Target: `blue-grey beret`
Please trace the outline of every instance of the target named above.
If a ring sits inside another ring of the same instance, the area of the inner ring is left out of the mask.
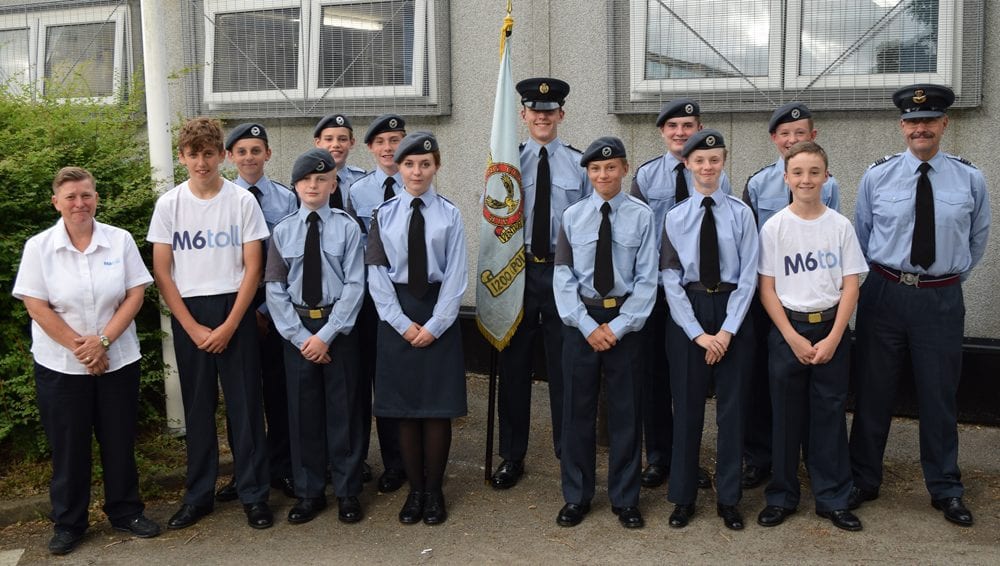
[[[341,127],[346,128],[353,133],[353,128],[349,119],[347,116],[339,113],[324,116],[317,124],[313,134],[314,138],[319,138],[323,130],[327,128],[337,128]]]
[[[682,157],[687,157],[691,152],[701,149],[710,149],[725,148],[725,143],[721,132],[713,129],[704,129],[697,132],[690,137],[684,145],[681,153]]]
[[[226,150],[231,150],[235,143],[242,139],[251,138],[261,139],[267,146],[268,140],[266,130],[261,124],[253,123],[242,123],[233,128],[226,139],[224,146]]]
[[[686,98],[681,98],[667,102],[662,108],[656,120],[656,127],[660,128],[669,119],[677,117],[700,116],[700,108],[697,102],[692,99]]]
[[[364,138],[364,144],[370,144],[377,135],[386,132],[398,131],[405,133],[405,120],[401,117],[395,114],[382,114],[375,118],[369,126]]]
[[[438,143],[435,137],[431,132],[425,131],[417,131],[405,136],[397,148],[394,154],[394,162],[399,163],[408,155],[420,155],[430,153],[439,149]]]
[[[300,155],[295,161],[292,170],[292,175],[291,182],[293,186],[298,181],[310,174],[329,172],[334,175],[337,167],[333,157],[328,151],[317,148],[313,148]]]
[[[774,133],[779,125],[813,117],[812,113],[806,105],[800,102],[789,102],[779,107],[773,112],[768,125],[769,133]]]
[[[593,141],[583,153],[580,162],[581,166],[586,167],[590,162],[597,161],[601,161],[616,158],[626,158],[626,151],[623,143],[619,138],[610,136],[604,136]]]

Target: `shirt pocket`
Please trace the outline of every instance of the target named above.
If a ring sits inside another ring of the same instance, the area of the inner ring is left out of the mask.
[[[584,191],[581,187],[579,178],[573,178],[565,176],[557,176],[553,175],[551,184],[552,190],[552,202],[560,204],[563,209],[576,202],[585,196]]]
[[[935,189],[934,193],[935,213],[935,222],[941,224],[955,226],[968,226],[970,222],[969,218],[974,207],[974,203],[971,193],[955,191],[947,191]]]
[[[904,219],[912,220],[914,213],[914,191],[912,187],[897,184],[876,192],[872,205],[872,211],[873,217],[882,219],[882,224],[895,225]]]
[[[572,250],[574,263],[577,267],[577,271],[591,268],[596,254],[596,248],[599,235],[597,229],[599,225],[599,220],[597,225],[593,226],[593,229],[576,232],[571,233],[568,237]]]
[[[767,212],[772,214],[782,209],[788,205],[789,201],[785,195],[780,197],[774,197],[762,198],[758,200],[758,208],[760,212]]]

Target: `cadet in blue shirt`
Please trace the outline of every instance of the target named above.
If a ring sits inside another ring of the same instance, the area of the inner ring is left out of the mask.
[[[983,256],[989,236],[990,214],[989,198],[983,174],[967,160],[940,151],[941,139],[950,121],[945,112],[956,96],[945,86],[919,83],[894,92],[893,101],[902,112],[899,124],[908,150],[876,161],[864,174],[859,186],[855,215],[855,231],[872,271],[861,287],[856,326],[859,376],[856,393],[856,406],[850,442],[854,489],[851,495],[851,509],[877,497],[883,474],[882,464],[895,398],[896,385],[906,353],[910,353],[918,402],[921,464],[933,507],[943,511],[946,519],[962,526],[972,525],[973,517],[962,501],[964,490],[959,469],[956,394],[960,378],[965,307],[961,285]]]
[[[331,197],[346,205],[350,189],[354,182],[366,174],[364,169],[348,165],[347,161],[350,151],[354,146],[356,142],[351,121],[345,114],[335,113],[323,117],[316,125],[313,133],[315,147],[327,150],[341,169],[338,172],[338,191]],[[335,196],[339,193],[341,195],[339,199]]]
[[[780,154],[777,161],[760,169],[748,179],[742,199],[754,211],[759,232],[768,219],[791,202],[792,194],[785,182],[785,157],[792,146],[798,142],[815,140],[817,133],[810,108],[800,102],[789,102],[776,109],[769,120],[768,129],[772,141]],[[750,316],[755,328],[756,352],[750,386],[745,433],[744,468],[741,483],[747,489],[759,486],[766,480],[772,469],[771,418],[771,402],[769,391],[767,347],[771,320],[756,297],[751,305]],[[822,186],[820,198],[826,207],[839,211],[839,186],[831,174]],[[808,436],[802,441],[808,444]],[[803,447],[803,454],[809,450]]]
[[[692,99],[682,98],[666,102],[655,121],[668,152],[641,165],[637,170],[631,186],[631,195],[647,203],[653,210],[657,249],[659,249],[666,212],[677,203],[689,197],[692,184],[692,173],[685,167],[682,155],[683,146],[691,136],[702,129],[699,104]],[[642,486],[652,488],[662,485],[670,475],[673,428],[672,402],[667,371],[666,332],[668,309],[662,285],[658,285],[657,299],[648,323],[642,332],[646,344],[645,377],[643,404],[643,420],[647,465],[641,476]],[[699,468],[699,487],[707,489],[712,486],[707,470]],[[724,193],[731,194],[731,186],[724,171],[719,186]]]
[[[758,235],[751,210],[738,199],[718,191],[726,156],[724,139],[718,131],[706,129],[689,138],[682,153],[694,179],[693,196],[668,211],[660,254],[661,275],[672,319],[668,329],[671,389],[674,400],[674,435],[668,500],[676,504],[668,522],[673,528],[685,527],[695,512],[698,464],[704,420],[704,408],[709,382],[714,379],[717,398],[717,510],[726,527],[735,530],[743,529],[743,520],[737,507],[741,497],[740,473],[743,444],[744,393],[749,376],[747,365],[753,350],[753,328],[744,321],[757,284]]]
[[[607,383],[608,431],[610,439],[608,482],[612,510],[625,528],[640,528],[645,525],[638,506],[641,463],[641,422],[640,403],[642,387],[641,340],[636,334],[643,326],[655,300],[657,259],[651,209],[646,204],[622,192],[622,182],[628,171],[625,149],[619,138],[601,137],[590,145],[580,159],[595,190],[589,197],[569,207],[564,214],[557,244],[553,282],[556,305],[564,325],[562,361],[565,371],[561,467],[562,492],[566,502],[556,518],[559,526],[577,526],[589,511],[595,488],[597,404],[602,372]]]
[[[540,332],[543,338],[555,456],[559,458],[562,417],[563,371],[560,359],[562,348],[562,329],[552,292],[553,260],[556,238],[563,213],[568,206],[590,194],[592,190],[580,165],[580,152],[558,138],[558,127],[565,115],[563,107],[571,86],[563,81],[552,78],[531,78],[520,81],[516,87],[522,98],[522,118],[528,128],[529,138],[521,147],[520,162],[524,195],[526,263],[523,317],[507,348],[500,355],[499,394],[500,455],[503,460],[492,477],[492,486],[498,490],[514,487],[523,474],[529,436],[533,351]]]
[[[467,414],[465,373],[460,330],[456,322],[463,293],[467,286],[467,264],[464,228],[458,208],[435,192],[433,181],[441,162],[436,138],[430,132],[415,132],[403,138],[394,154],[402,175],[404,191],[378,207],[373,216],[366,249],[369,289],[381,320],[378,328],[374,415],[399,419],[400,449],[411,490],[399,515],[400,523],[411,524],[421,520],[430,525],[443,523],[447,517],[442,487],[451,441],[451,419]]]
[[[297,502],[288,513],[288,522],[295,524],[309,522],[326,506],[325,473],[329,462],[338,501],[340,521],[347,523],[359,522],[364,516],[357,497],[362,487],[361,473],[363,437],[362,414],[355,399],[367,396],[362,389],[356,334],[351,334],[364,292],[363,257],[360,227],[347,213],[328,207],[329,196],[335,189],[336,165],[328,152],[315,148],[298,157],[292,169],[292,183],[301,202],[299,209],[279,222],[272,232],[266,272],[267,302],[276,327],[284,340],[291,437],[291,450]]]

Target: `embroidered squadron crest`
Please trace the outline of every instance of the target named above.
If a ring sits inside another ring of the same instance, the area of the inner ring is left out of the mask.
[[[710,147],[714,147],[716,144],[716,140],[715,136],[710,135],[705,138],[705,144]]]
[[[916,104],[922,104],[926,102],[927,98],[923,89],[917,89],[914,91],[914,95],[911,100]]]
[[[336,124],[340,125],[338,126],[343,126],[344,122],[344,118],[345,117],[337,115],[335,119]]]
[[[256,126],[253,126],[250,131],[251,135],[255,136],[259,136],[261,132],[260,127]]]
[[[602,149],[602,156],[606,157],[610,157],[612,153],[612,148],[607,146]]]
[[[797,120],[800,118],[801,114],[800,110],[796,108],[792,110],[790,114],[793,119],[793,120]]]
[[[432,142],[429,140],[425,140],[423,143],[423,148],[428,151],[430,151],[432,147]]]
[[[388,124],[390,128],[396,128],[398,124],[398,121],[394,118],[389,120]]]
[[[692,115],[694,112],[694,108],[693,104],[686,104],[684,108],[684,112],[689,115]]]
[[[542,94],[546,94],[549,92],[550,88],[548,84],[543,82],[539,86],[539,92]]]

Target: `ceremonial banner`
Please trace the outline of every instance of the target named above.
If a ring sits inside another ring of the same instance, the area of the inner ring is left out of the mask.
[[[524,220],[517,134],[518,104],[511,72],[509,38],[513,24],[508,10],[501,33],[501,58],[495,98],[489,156],[482,201],[476,293],[477,309],[477,324],[484,337],[498,350],[503,350],[509,342],[523,315],[524,272],[525,268],[524,239]]]

